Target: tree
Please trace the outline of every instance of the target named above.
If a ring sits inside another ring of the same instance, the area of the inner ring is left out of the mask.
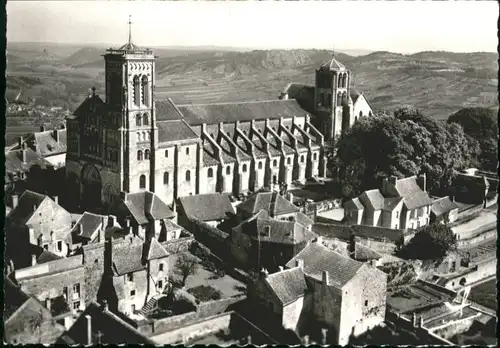
[[[479,166],[485,170],[496,171],[497,167],[498,126],[497,114],[495,110],[487,108],[476,107],[474,108],[464,108],[449,116],[448,121],[449,124],[455,123],[461,125],[465,133],[469,139],[473,139],[479,142],[480,151],[479,158]]]
[[[175,264],[177,273],[182,277],[182,285],[184,286],[186,281],[188,277],[196,272],[198,266],[198,262],[196,258],[187,254],[180,254]]]
[[[455,248],[456,244],[456,238],[450,227],[446,225],[438,223],[427,225],[418,230],[415,235],[410,241],[407,246],[402,249],[401,255],[411,259],[428,260],[433,260],[440,259],[445,256],[448,251]]]

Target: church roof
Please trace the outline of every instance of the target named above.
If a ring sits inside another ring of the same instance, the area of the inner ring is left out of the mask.
[[[346,68],[343,64],[338,61],[337,60],[333,54],[332,57],[332,58],[321,66],[321,68],[325,68],[336,71],[343,70],[347,69]]]
[[[144,49],[142,49],[138,46],[131,42],[128,42],[119,48],[119,50],[128,51],[141,51]]]
[[[199,137],[184,120],[173,120],[169,121],[165,121],[157,122],[159,142],[161,143],[181,141],[184,140],[199,139]]]
[[[92,113],[101,114],[105,114],[105,110],[106,106],[105,102],[97,95],[89,95],[77,108],[74,112],[73,115],[77,117],[85,117],[87,114]]]
[[[221,122],[250,121],[251,120],[277,119],[281,117],[290,118],[294,116],[304,116],[308,112],[302,109],[296,100],[270,100],[266,101],[235,102],[227,103],[182,105],[177,107],[189,124],[194,125],[203,123],[212,124],[217,124]]]
[[[206,194],[180,197],[179,200],[186,216],[195,218],[202,221],[209,221],[222,220],[232,216],[235,212],[227,193],[212,193]]]

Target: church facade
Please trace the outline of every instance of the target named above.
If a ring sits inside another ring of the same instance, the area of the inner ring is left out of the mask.
[[[314,92],[314,113],[303,106],[305,100],[299,96],[265,101],[206,104],[176,105],[171,99],[155,100],[155,56],[151,50],[139,48],[130,41],[118,49],[108,49],[104,55],[106,88],[104,100],[97,96],[94,89],[71,116],[66,119],[67,137],[66,172],[68,183],[68,195],[79,198],[84,208],[113,207],[119,202],[121,192],[133,193],[146,190],[156,193],[166,204],[172,204],[175,199],[182,196],[219,192],[227,192],[236,195],[283,183],[290,184],[295,181],[303,182],[312,177],[326,175],[325,138],[329,139],[340,132],[337,126],[342,124],[342,114],[346,106],[354,104],[349,96],[349,72],[344,68],[336,72],[332,66],[342,66],[334,58],[317,71],[317,87]]]

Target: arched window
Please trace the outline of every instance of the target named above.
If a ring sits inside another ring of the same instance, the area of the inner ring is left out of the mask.
[[[363,117],[363,113],[361,110],[359,113],[359,117]]]
[[[140,142],[141,140],[141,133],[139,132],[137,132],[137,141]]]
[[[287,159],[287,164],[290,165],[291,163],[291,159],[289,156]]]
[[[342,105],[345,105],[347,102],[347,95],[345,91],[342,95]]]
[[[327,95],[328,100],[327,98],[327,106],[330,107],[332,106],[332,95],[333,94],[329,93]]]
[[[277,176],[275,175],[273,175],[273,184],[277,184]]]
[[[137,159],[138,161],[142,161],[143,159],[143,152],[140,150],[138,150],[137,153]]]
[[[231,174],[231,170],[230,166],[227,166],[226,169],[226,174],[229,175]]]
[[[342,103],[342,96],[341,92],[338,92],[337,97],[337,106],[340,106]]]
[[[139,106],[140,102],[140,83],[139,78],[138,76],[134,76],[133,83],[133,96],[134,104],[138,106]]]
[[[372,111],[369,111],[369,115],[371,118],[372,114]]]
[[[136,116],[136,126],[141,126],[142,124],[141,120],[141,116],[142,115],[138,114]]]
[[[149,95],[148,80],[147,76],[143,76],[141,82],[141,87],[142,91],[141,92],[142,100],[142,104],[148,106],[149,104]]]
[[[165,150],[165,158],[168,158],[168,150]]]
[[[313,160],[316,161],[317,159],[317,153],[314,153],[313,156]]]
[[[50,236],[51,242],[54,242],[54,233],[55,232],[51,231]]]
[[[342,84],[344,88],[347,87],[347,74],[345,74],[343,75]]]
[[[169,184],[169,173],[167,172],[165,172],[163,178],[164,184],[167,184],[165,185]]]
[[[144,156],[145,160],[149,160],[150,158],[150,150],[148,149],[146,149],[144,153]]]
[[[142,140],[145,141],[147,140],[147,133],[146,132],[142,132]]]
[[[342,80],[343,74],[339,74],[338,77],[338,88],[341,88],[342,86]]]
[[[242,170],[244,173],[247,172],[247,165],[245,164],[242,165]]]
[[[300,157],[301,161],[301,163],[304,163],[305,162],[305,158],[304,155],[301,155],[301,159]]]
[[[212,168],[208,168],[207,175],[208,178],[213,178],[213,170]]]
[[[189,147],[186,147],[186,155],[189,155],[190,151]]]
[[[186,181],[189,182],[191,179],[191,174],[189,170],[187,170],[185,176]]]
[[[146,187],[146,177],[145,175],[141,175],[140,177],[140,181],[139,183],[140,189],[145,189]]]
[[[143,116],[143,125],[147,126],[148,124],[149,126],[149,118],[147,113],[146,112]]]
[[[261,161],[259,162],[258,163],[258,169],[262,169],[263,166]]]
[[[276,167],[277,167],[278,163],[276,159],[274,160],[273,161],[273,166]]]

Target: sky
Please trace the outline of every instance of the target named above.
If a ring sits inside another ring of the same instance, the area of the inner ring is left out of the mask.
[[[177,46],[217,46],[259,49],[289,49],[296,48],[381,50],[404,53],[411,53],[429,50],[442,50],[458,52],[497,51],[498,40],[497,35],[498,5],[496,1],[302,1],[295,2],[272,1],[185,1],[24,1],[17,0],[7,2],[7,40],[15,42],[47,42],[81,44],[102,44],[118,46],[128,41],[128,16],[132,15],[132,41],[139,46],[150,47]]]

